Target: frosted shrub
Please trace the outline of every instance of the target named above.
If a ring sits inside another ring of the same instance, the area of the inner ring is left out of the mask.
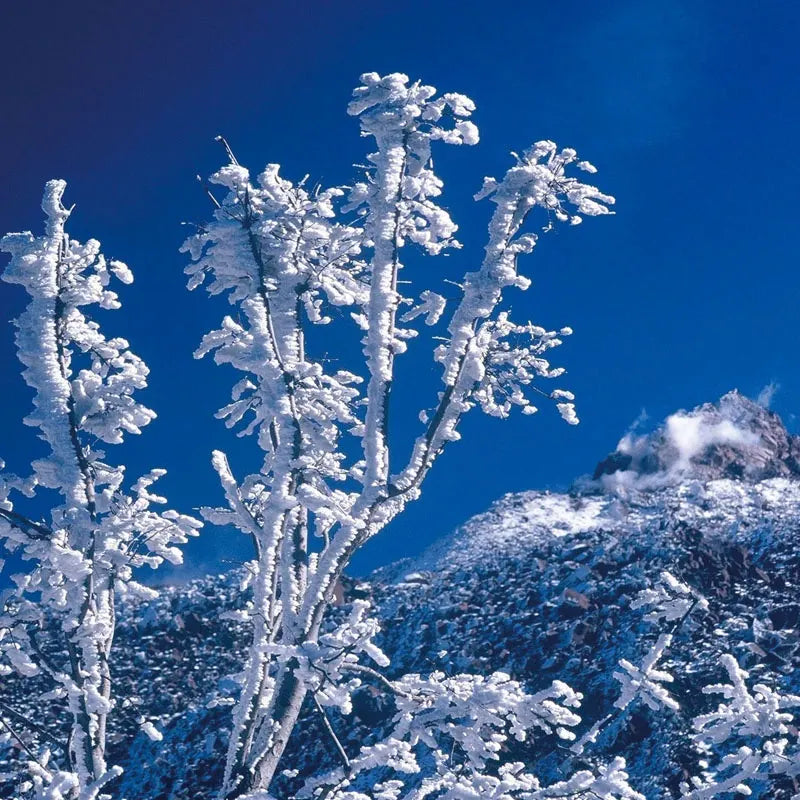
[[[30,777],[28,788],[38,797],[57,800],[63,796],[92,800],[120,770],[106,763],[106,720],[114,705],[109,657],[115,629],[115,597],[121,594],[152,596],[153,592],[133,580],[133,568],[181,561],[180,546],[201,527],[192,517],[152,508],[167,501],[150,490],[165,470],[153,469],[125,489],[125,467],[108,464],[103,446],[121,443],[125,434],[138,434],[156,415],[133,398],[136,391],[145,387],[148,369],[121,337],[107,338],[88,314],[89,308],[119,309],[118,296],[109,287],[112,277],[129,284],[134,278],[123,262],[106,260],[96,239],[82,244],[70,238],[65,229],[70,212],[61,202],[66,183],[57,180],[47,183],[42,204],[46,217],[45,235],[9,234],[2,239],[0,247],[13,256],[2,279],[22,285],[31,299],[16,323],[16,342],[25,380],[34,391],[34,410],[24,422],[37,428],[49,451],[34,463],[31,477],[0,475],[0,541],[7,552],[19,558],[25,570],[12,576],[13,586],[0,595],[0,675],[14,672],[23,677],[45,676],[48,687],[40,701],[65,703],[72,720],[69,740],[59,744],[59,754],[28,752]],[[35,521],[18,510],[19,499],[37,494],[53,503],[47,521]],[[52,618],[58,619],[60,653],[57,657],[44,653],[39,638]]]

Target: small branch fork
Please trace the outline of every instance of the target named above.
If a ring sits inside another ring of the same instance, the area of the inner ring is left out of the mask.
[[[44,541],[48,539],[52,536],[52,531],[46,526],[40,523],[35,522],[24,516],[12,510],[0,508],[0,519],[2,519],[26,535],[31,539]]]
[[[0,723],[4,727],[25,753],[27,753],[31,760],[35,762],[41,766],[38,758],[35,754],[14,729],[1,715],[0,717]]]
[[[351,774],[352,766],[350,760],[341,742],[334,731],[332,724],[325,710],[320,703],[315,693],[312,697],[314,706],[320,717],[321,721],[333,744],[337,755],[343,766],[347,775]]]
[[[56,746],[64,752],[66,752],[66,746],[50,733],[32,721],[27,717],[0,701],[0,712],[4,713],[20,722],[35,732],[43,738],[47,740]],[[3,718],[0,715],[0,720]]]

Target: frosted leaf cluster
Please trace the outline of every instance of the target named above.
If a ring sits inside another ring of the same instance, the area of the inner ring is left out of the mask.
[[[644,616],[645,621],[658,625],[668,622],[673,624],[670,633],[661,632],[639,667],[624,658],[619,661],[621,671],[613,673],[613,677],[621,683],[621,693],[614,705],[618,710],[625,711],[635,699],[640,699],[654,712],[663,708],[677,712],[681,705],[671,695],[665,684],[674,683],[674,678],[667,670],[656,667],[672,644],[674,634],[686,623],[693,612],[700,613],[708,609],[708,602],[702,595],[667,571],[662,571],[657,582],[652,586],[644,588],[631,603],[632,609],[649,609]]]
[[[543,355],[550,349],[563,343],[556,333],[531,324],[519,325],[512,323],[507,312],[501,312],[495,320],[485,322],[480,328],[473,345],[475,351],[464,367],[468,370],[470,362],[476,372],[472,376],[475,384],[473,395],[485,413],[493,416],[507,417],[514,405],[521,406],[523,413],[534,413],[537,409],[531,405],[523,390],[538,377],[555,378],[564,373],[563,368],[552,368]],[[572,425],[578,422],[572,403],[559,402],[557,406],[563,418]],[[573,400],[572,392],[557,390],[550,395],[552,399]]]
[[[105,762],[105,726],[114,705],[109,655],[115,624],[115,597],[124,593],[153,594],[134,580],[135,568],[182,560],[180,548],[201,524],[187,515],[153,509],[167,501],[149,489],[165,471],[153,470],[124,489],[125,467],[110,465],[99,443],[119,444],[126,433],[138,434],[156,415],[137,401],[133,392],[145,387],[148,370],[122,337],[107,338],[88,314],[88,308],[119,309],[118,296],[109,288],[112,277],[129,284],[133,277],[123,263],[105,259],[96,240],[82,244],[70,238],[64,229],[70,213],[61,203],[65,182],[48,182],[42,204],[46,217],[45,235],[10,234],[1,239],[0,248],[13,256],[2,279],[23,286],[31,299],[16,323],[16,342],[25,380],[34,391],[34,411],[24,421],[37,429],[48,447],[47,455],[33,462],[33,475],[24,479],[9,475],[0,476],[0,540],[5,551],[19,558],[27,570],[11,575],[13,585],[0,594],[0,673],[44,677],[49,687],[41,702],[61,702],[72,719],[71,735],[57,756],[31,751],[30,778],[22,792],[41,798],[80,797],[92,800],[117,773]],[[46,655],[41,648],[40,633],[56,619],[62,635],[63,658]],[[36,521],[21,513],[20,503],[37,493],[40,503],[52,501],[48,520]]]
[[[530,696],[518,682],[499,671],[488,676],[461,674],[448,677],[438,671],[426,676],[408,674],[398,680],[385,682],[395,698],[396,712],[389,734],[374,744],[365,746],[346,766],[307,782],[301,797],[315,797],[322,787],[335,798],[381,797],[380,793],[365,795],[350,789],[363,783],[358,776],[390,772],[394,777],[379,790],[384,792],[390,784],[397,791],[409,791],[402,795],[417,798],[482,796],[478,794],[461,794],[468,789],[474,792],[497,781],[490,763],[498,761],[508,739],[525,740],[533,733],[556,736],[567,741],[575,737],[570,729],[581,722],[574,710],[580,706],[581,695],[557,680],[548,690]],[[523,779],[516,775],[519,785],[538,788],[538,781],[530,774]],[[422,766],[432,759],[435,772]],[[518,771],[522,765],[512,765]]]
[[[281,178],[276,165],[269,165],[253,185],[247,170],[233,162],[212,176],[211,181],[227,190],[213,221],[186,242],[184,249],[194,257],[188,269],[191,289],[207,281],[210,294],[227,293],[230,303],[239,309],[238,320],[225,316],[219,329],[206,335],[196,354],[197,358],[212,352],[217,363],[228,363],[246,375],[233,387],[232,402],[217,414],[230,427],[242,424],[241,435],[256,432],[262,449],[276,459],[280,437],[297,435],[320,456],[305,466],[326,476],[343,477],[336,451],[340,429],[359,425],[352,408],[360,378],[345,371],[326,372],[322,363],[306,357],[303,325],[330,323],[329,308],[360,307],[367,300],[363,279],[364,266],[358,259],[362,234],[357,228],[332,222],[334,200],[342,194],[342,189],[310,190]],[[290,418],[302,421],[303,430],[298,432]]]
[[[655,623],[680,621],[685,618],[696,608],[701,612],[709,608],[706,600],[689,586],[683,583],[666,571],[663,571],[656,584],[641,591],[631,604],[631,608],[650,608],[645,616],[646,620]]]
[[[556,798],[571,798],[575,800],[645,800],[645,796],[631,788],[624,759],[617,757],[593,770],[580,770],[568,779],[545,785],[520,762],[504,763],[492,774],[441,768],[437,774],[424,778],[410,789],[401,780],[388,780],[379,782],[368,792],[347,788],[346,784],[330,790],[324,796],[332,800],[419,800],[434,798],[438,800],[544,800]]]
[[[658,626],[665,621],[673,623],[670,632],[660,632],[654,644],[638,665],[623,657],[618,663],[620,670],[612,674],[620,684],[620,693],[614,704],[614,709],[596,722],[569,749],[576,755],[581,755],[591,746],[595,746],[603,732],[613,723],[623,718],[633,707],[636,701],[641,701],[654,713],[665,709],[676,713],[680,708],[679,702],[671,695],[667,685],[674,682],[674,676],[665,669],[656,667],[672,644],[674,635],[689,621],[691,613],[705,611],[709,605],[702,595],[666,571],[662,571],[656,583],[640,591],[631,604],[632,609],[650,609],[643,619]]]

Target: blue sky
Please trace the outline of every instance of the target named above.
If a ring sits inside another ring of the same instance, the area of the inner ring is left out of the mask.
[[[239,472],[254,462],[254,442],[237,440],[211,415],[228,397],[232,374],[190,356],[201,337],[227,311],[224,303],[184,289],[181,222],[203,220],[209,207],[193,176],[212,172],[223,157],[212,136],[224,132],[242,161],[255,170],[277,161],[289,177],[311,176],[331,185],[349,181],[368,149],[344,108],[361,71],[402,71],[447,91],[461,91],[475,99],[482,142],[478,147],[441,150],[436,161],[465,248],[447,263],[447,272],[472,268],[481,254],[490,207],[470,200],[484,175],[499,175],[510,163],[509,153],[544,137],[574,148],[598,166],[597,185],[617,197],[617,215],[545,237],[523,269],[535,282],[528,293],[514,297],[514,313],[550,327],[572,325],[576,334],[556,353],[578,398],[581,426],[568,428],[551,409],[501,422],[474,413],[464,427],[464,440],[447,452],[429,478],[422,499],[368,546],[355,565],[359,571],[417,551],[507,491],[566,486],[607,452],[644,408],[652,420],[717,397],[733,387],[754,396],[770,381],[781,385],[772,405],[793,426],[800,410],[797,211],[799,121],[797,88],[800,9],[792,2],[579,2],[564,4],[529,2],[277,3],[266,0],[59,4],[31,1],[4,8],[0,54],[0,230],[42,229],[38,202],[44,181],[55,176],[69,180],[67,199],[77,204],[71,227],[74,237],[99,237],[107,254],[130,263],[137,283],[122,290],[123,310],[105,319],[106,331],[126,336],[151,367],[151,386],[144,398],[160,416],[139,438],[111,451],[135,473],[152,465],[169,469],[163,488],[181,511],[221,498],[208,458],[212,448],[226,449]],[[9,322],[23,306],[22,291],[0,283],[1,456],[18,471],[41,446],[21,422],[32,397],[18,374]],[[236,533],[208,528],[189,551],[190,575],[248,556]],[[421,349],[407,356],[400,375],[434,389],[435,366]],[[395,412],[395,438],[402,444],[415,432],[415,408]]]

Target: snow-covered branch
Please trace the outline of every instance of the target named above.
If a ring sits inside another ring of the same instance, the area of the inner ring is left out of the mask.
[[[106,338],[84,309],[94,304],[108,310],[120,307],[116,293],[108,288],[112,277],[129,284],[133,277],[124,263],[106,260],[96,239],[83,244],[69,238],[65,228],[70,212],[61,202],[66,183],[56,180],[47,184],[42,205],[47,220],[43,237],[27,233],[6,235],[0,246],[13,257],[2,279],[24,286],[31,300],[16,322],[16,341],[26,383],[34,389],[34,411],[24,422],[38,429],[50,452],[33,463],[33,475],[24,481],[9,475],[0,480],[0,535],[4,548],[32,565],[29,571],[13,575],[14,587],[3,594],[0,612],[0,670],[28,677],[44,671],[58,686],[54,696],[64,699],[72,717],[72,733],[56,770],[46,767],[50,755],[36,760],[32,786],[33,796],[94,798],[117,773],[108,769],[105,758],[105,721],[114,704],[109,659],[115,624],[115,596],[119,593],[152,593],[134,581],[134,568],[181,561],[180,545],[196,533],[200,522],[172,511],[156,512],[150,506],[167,502],[148,488],[165,471],[156,469],[139,479],[127,493],[123,488],[124,467],[109,465],[97,443],[119,444],[126,433],[139,433],[156,415],[134,398],[134,391],[145,387],[148,369],[121,338]],[[62,498],[54,502],[48,522],[33,522],[13,507],[12,492],[29,497],[36,491],[44,495],[54,489]],[[48,661],[36,643],[36,630],[57,627],[62,631],[65,657],[58,665]]]
[[[696,732],[695,741],[699,751],[707,756],[702,760],[703,774],[682,785],[682,797],[686,800],[704,800],[731,792],[747,795],[751,794],[750,782],[769,783],[774,777],[782,775],[793,777],[800,775],[800,746],[796,728],[792,724],[794,715],[786,709],[800,707],[800,697],[781,693],[763,683],[754,684],[752,690],[747,686],[748,673],[742,669],[731,654],[721,656],[721,666],[726,670],[730,683],[709,685],[702,689],[704,693],[721,695],[726,702],[720,703],[716,710],[697,716],[693,721]],[[724,752],[716,765],[711,766],[706,758],[712,753],[718,752],[726,745],[729,752]]]
[[[565,370],[552,367],[543,354],[562,343],[560,337],[573,333],[567,326],[557,333],[529,323],[515,324],[501,307],[505,288],[528,289],[531,281],[519,272],[519,256],[533,252],[538,236],[522,229],[536,209],[550,217],[546,231],[559,221],[580,222],[580,214],[595,216],[611,213],[608,207],[615,199],[569,175],[565,171],[574,164],[583,171],[596,171],[588,162],[578,162],[574,149],[559,150],[553,142],[541,141],[529,148],[499,182],[488,177],[476,199],[490,198],[496,207],[489,226],[489,239],[481,268],[464,276],[462,299],[454,310],[447,329],[451,337],[434,351],[434,358],[442,364],[444,386],[434,412],[422,415],[427,428],[415,443],[409,465],[391,481],[397,494],[417,495],[421,481],[447,443],[461,438],[457,428],[462,416],[477,404],[488,414],[506,417],[515,404],[527,414],[537,411],[522,390],[537,378],[558,378]],[[572,393],[565,390],[538,392],[555,401],[561,415],[569,424],[577,424]]]

